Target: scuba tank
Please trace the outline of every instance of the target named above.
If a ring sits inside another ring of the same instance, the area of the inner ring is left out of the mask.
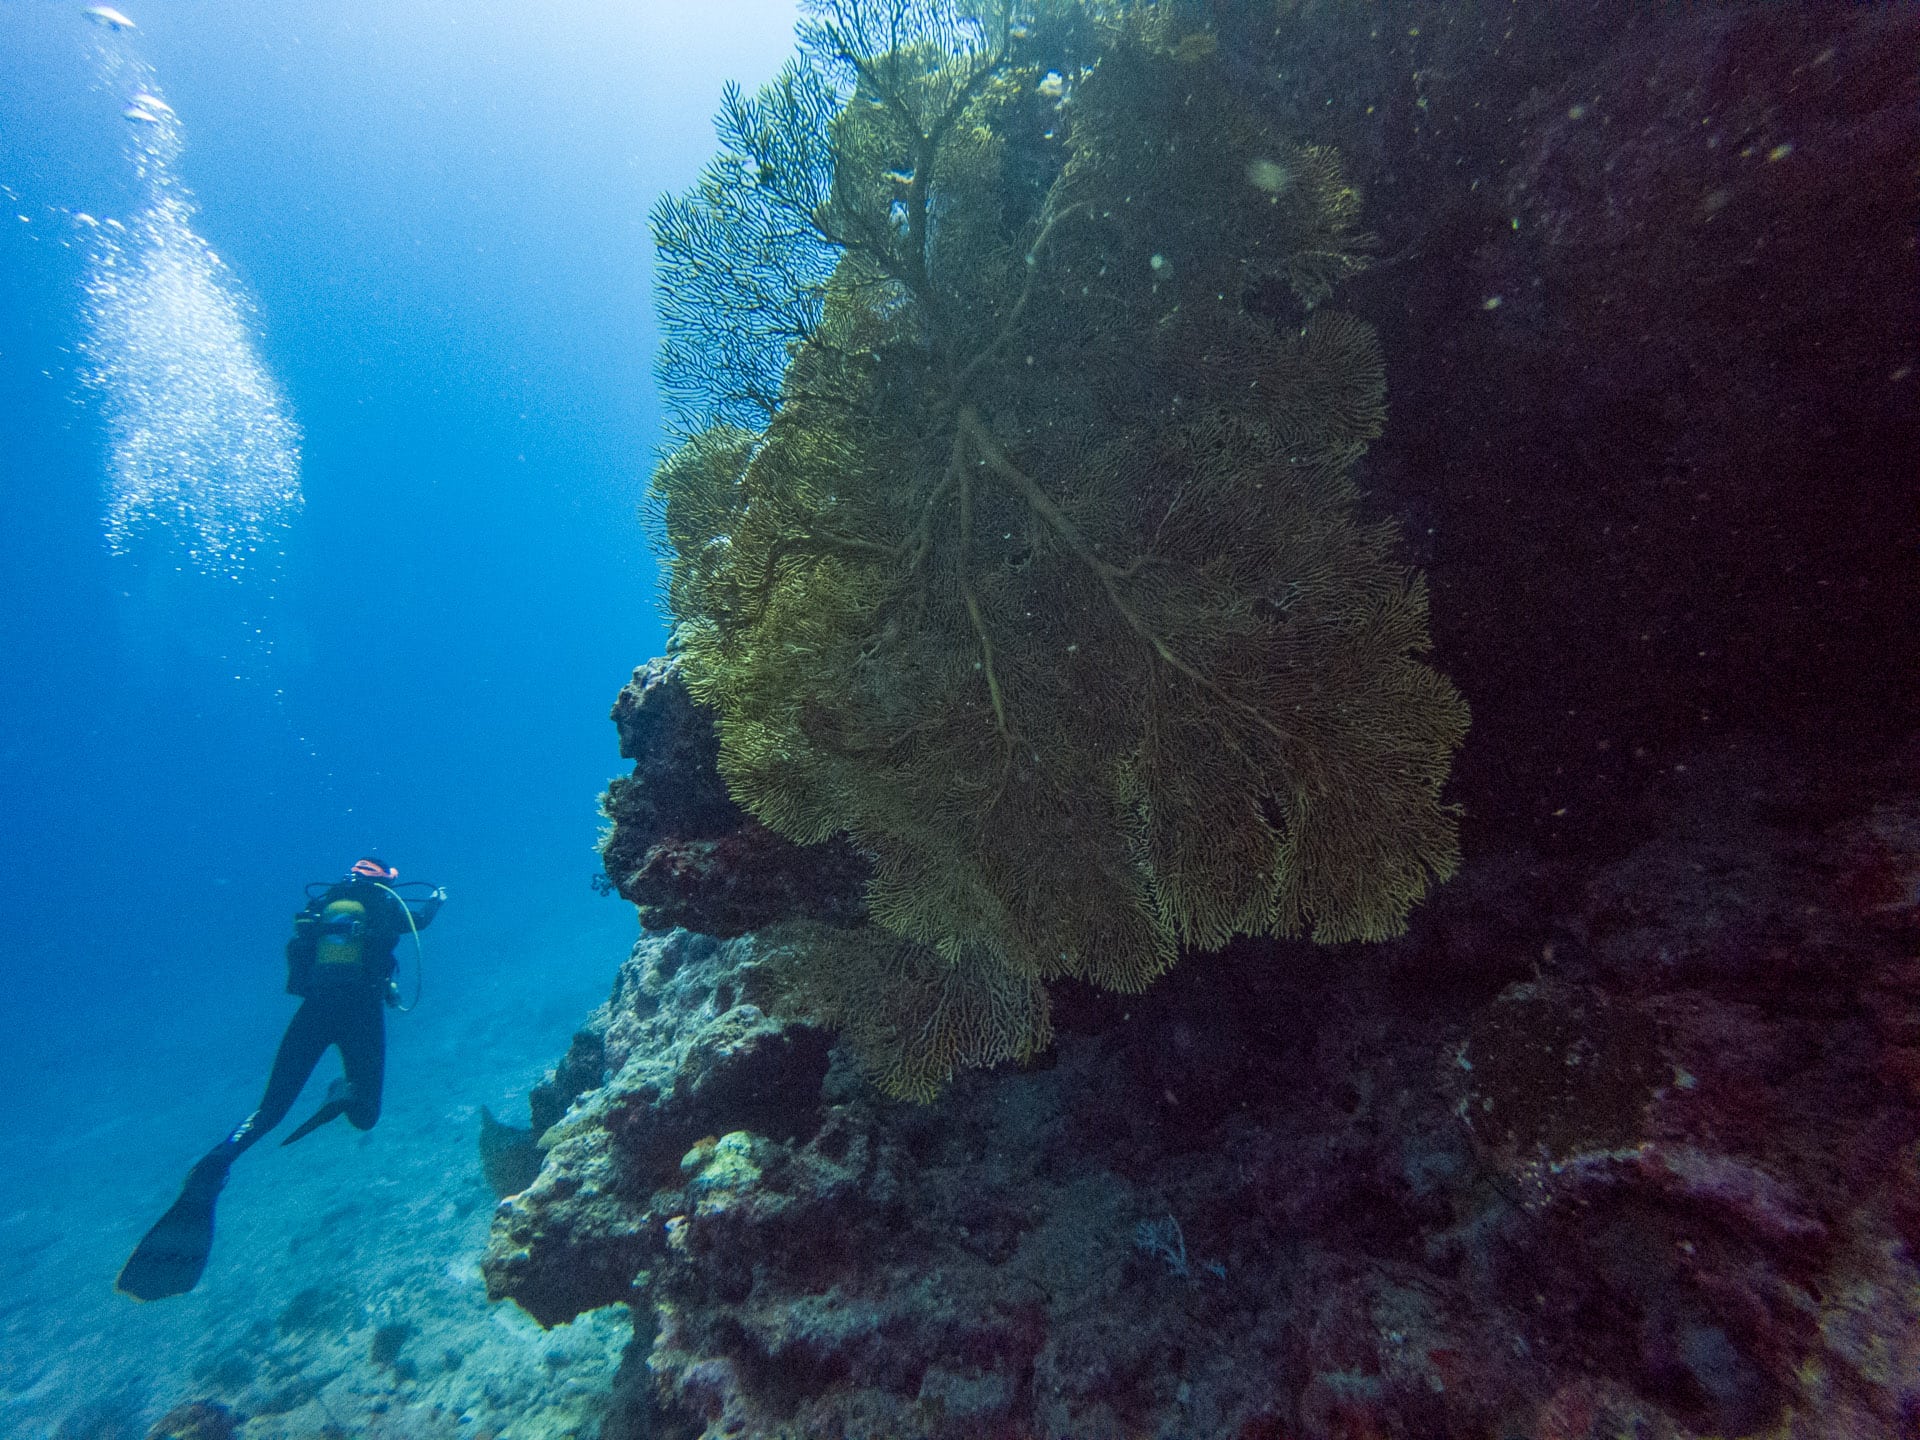
[[[307,885],[308,907],[294,917],[295,937],[287,944],[288,993],[309,999],[317,992],[370,984],[385,987],[387,1002],[405,1014],[417,1004],[421,992],[419,931],[445,897],[444,891],[425,882],[403,882],[399,888],[376,881],[371,885],[393,902],[390,908],[380,898],[354,899],[335,893],[350,886],[350,882],[315,881]],[[403,917],[414,942],[416,970],[412,1002],[401,1004],[393,973],[397,968],[391,949],[394,939],[389,927]],[[425,915],[416,919],[414,904],[428,906]],[[401,889],[422,889],[429,893],[402,895]]]
[[[338,898],[325,906],[318,920],[315,957],[316,977],[324,983],[336,978],[344,980],[357,979],[363,960],[363,939],[366,922],[366,908],[358,901]]]

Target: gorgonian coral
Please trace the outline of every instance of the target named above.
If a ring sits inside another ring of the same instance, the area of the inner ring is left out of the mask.
[[[1424,583],[1394,557],[1394,527],[1360,520],[1350,471],[1384,420],[1384,370],[1369,326],[1324,304],[1362,260],[1358,197],[1330,152],[1277,135],[1229,81],[1214,47],[1148,11],[1079,6],[971,19],[938,0],[818,0],[803,23],[799,56],[753,99],[730,91],[719,116],[722,150],[692,191],[657,207],[666,387],[683,440],[654,476],[672,552],[669,594],[690,689],[718,713],[721,770],[735,798],[772,828],[802,842],[844,831],[875,859],[869,911],[882,936],[810,932],[798,942],[800,991],[846,1030],[894,1093],[930,1095],[955,1065],[1026,1055],[1047,1037],[1046,980],[1065,975],[1136,990],[1170,965],[1178,945],[1217,946],[1238,932],[1364,940],[1396,934],[1414,902],[1457,865],[1456,821],[1439,794],[1468,721],[1464,701],[1419,655],[1427,648]]]

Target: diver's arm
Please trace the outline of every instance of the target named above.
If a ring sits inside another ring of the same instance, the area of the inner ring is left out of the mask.
[[[410,903],[408,907],[412,914],[415,926],[422,929],[429,926],[447,897],[443,887],[436,886],[429,895],[420,898]]]

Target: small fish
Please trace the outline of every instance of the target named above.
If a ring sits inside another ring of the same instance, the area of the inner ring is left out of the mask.
[[[83,12],[87,18],[106,28],[117,32],[133,30],[137,28],[132,20],[119,10],[104,6],[91,6],[85,8]]]
[[[169,115],[173,113],[171,106],[161,98],[148,91],[143,90],[133,95],[130,100],[130,105],[145,109],[157,115]]]
[[[131,121],[144,124],[157,125],[162,124],[161,117],[136,105],[131,105],[122,111],[123,117]]]

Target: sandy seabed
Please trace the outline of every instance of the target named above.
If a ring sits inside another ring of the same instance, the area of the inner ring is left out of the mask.
[[[204,1280],[190,1295],[142,1305],[113,1290],[118,1268],[147,1225],[170,1203],[189,1164],[255,1105],[279,1031],[296,1002],[271,993],[230,997],[230,1013],[155,1017],[160,1038],[128,1042],[103,1021],[100,1034],[33,1038],[9,1099],[22,1118],[0,1125],[0,1161],[12,1182],[0,1194],[0,1435],[45,1440],[138,1440],[171,1407],[200,1399],[228,1406],[246,1440],[327,1436],[562,1437],[591,1434],[632,1326],[620,1306],[546,1333],[514,1306],[489,1304],[478,1267],[495,1202],[478,1164],[479,1106],[524,1125],[527,1090],[564,1049],[571,1031],[603,996],[631,938],[629,911],[609,906],[586,928],[556,920],[537,941],[538,963],[521,954],[487,965],[437,933],[429,943],[426,1005],[390,1021],[384,1116],[370,1133],[337,1122],[288,1149],[276,1142],[317,1105],[339,1062],[328,1053],[287,1124],[240,1160],[220,1203],[216,1245]]]

